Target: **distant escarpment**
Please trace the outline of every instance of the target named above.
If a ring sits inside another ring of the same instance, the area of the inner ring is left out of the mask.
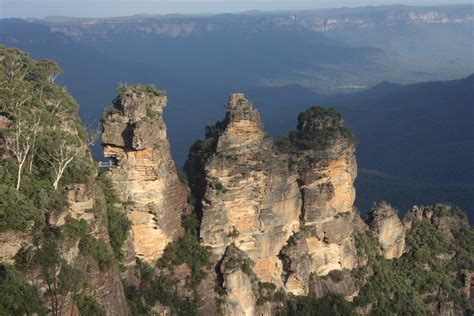
[[[126,202],[125,207],[129,218],[132,224],[131,237],[135,256],[149,263],[155,263],[157,259],[161,257],[167,244],[176,240],[185,234],[181,224],[181,220],[187,208],[187,189],[179,179],[170,152],[170,146],[167,138],[166,127],[162,117],[162,113],[167,101],[166,95],[150,86],[124,86],[119,89],[119,94],[111,106],[105,112],[102,120],[103,128],[102,141],[104,148],[104,156],[111,159],[110,164],[114,166],[107,173],[119,195],[120,199]]]

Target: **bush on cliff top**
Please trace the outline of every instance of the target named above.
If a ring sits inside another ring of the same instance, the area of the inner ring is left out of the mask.
[[[140,85],[138,84],[134,85],[120,84],[117,88],[118,93],[123,96],[124,96],[130,93],[144,94],[148,96],[165,96],[166,94],[167,93],[163,90],[158,90],[154,85],[150,84]]]
[[[341,115],[334,108],[312,107],[298,115],[298,125],[296,130],[290,132],[287,136],[281,137],[275,143],[276,148],[283,152],[292,153],[297,153],[303,150],[323,150],[327,149],[334,144],[337,140],[341,140],[351,144],[355,144],[355,137],[349,128],[345,125]]]

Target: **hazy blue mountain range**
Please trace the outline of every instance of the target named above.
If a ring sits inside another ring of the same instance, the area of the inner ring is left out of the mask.
[[[430,82],[406,85],[398,85],[385,82],[363,92],[347,95],[331,96],[317,95],[299,86],[291,86],[276,88],[254,89],[246,94],[258,105],[267,128],[272,135],[281,135],[286,133],[297,124],[288,118],[306,108],[308,104],[322,104],[335,107],[341,112],[358,139],[357,153],[360,172],[356,184],[358,195],[357,205],[363,209],[368,209],[373,201],[384,199],[392,201],[404,211],[414,201],[418,203],[428,203],[438,199],[461,205],[473,215],[474,209],[474,123],[474,75],[459,80]]]
[[[294,127],[296,114],[313,104],[335,106],[341,111],[358,138],[359,177],[357,181],[358,205],[365,211],[374,200],[387,199],[402,210],[414,203],[428,203],[444,200],[458,204],[468,212],[474,213],[473,162],[473,77],[442,83],[474,74],[472,18],[472,5],[458,6],[424,7],[390,6],[294,12],[253,12],[204,16],[188,16],[178,15],[156,16],[144,15],[106,19],[74,19],[59,17],[28,21],[16,19],[0,19],[0,43],[29,51],[34,58],[48,58],[56,60],[66,72],[58,79],[81,104],[81,117],[88,122],[98,122],[103,108],[112,101],[117,83],[152,83],[168,92],[170,105],[165,111],[174,156],[180,166],[184,161],[190,145],[203,134],[204,126],[222,118],[224,104],[229,92],[244,91],[261,111],[267,130],[274,136],[284,134]],[[412,84],[420,81],[440,81],[420,84]]]

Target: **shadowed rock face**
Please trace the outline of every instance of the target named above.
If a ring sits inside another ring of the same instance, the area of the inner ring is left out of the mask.
[[[387,202],[379,202],[368,215],[368,223],[371,230],[378,239],[379,243],[381,246],[382,255],[387,259],[395,259],[401,257],[405,250],[405,230],[399,218],[396,210],[391,207]]]
[[[308,294],[309,279],[312,272],[318,276],[324,276],[333,270],[350,269],[354,268],[357,261],[354,240],[352,236],[355,216],[353,205],[355,197],[355,190],[353,186],[357,171],[356,162],[354,153],[355,149],[354,140],[351,132],[347,129],[341,116],[332,109],[314,107],[299,115],[297,130],[289,134],[289,145],[292,161],[298,174],[300,188],[303,200],[302,215],[302,223],[304,230],[296,235],[293,240],[282,252],[285,263],[286,277],[286,286],[289,291],[299,295]]]
[[[136,256],[151,264],[160,258],[167,244],[183,235],[184,231],[181,225],[181,218],[186,209],[187,190],[183,184],[179,181],[174,163],[171,157],[165,124],[162,118],[162,113],[167,101],[166,96],[135,89],[124,89],[115,100],[113,105],[105,114],[103,121],[103,133],[102,140],[104,147],[104,156],[112,159],[117,164],[108,173],[121,199],[127,202],[128,217],[132,223],[132,234],[133,246]]]

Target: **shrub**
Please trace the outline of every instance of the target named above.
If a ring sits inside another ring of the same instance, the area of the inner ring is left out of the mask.
[[[14,267],[1,263],[0,264],[0,315],[22,315],[38,313],[40,315],[46,315],[46,311],[39,299],[38,293],[34,287],[26,283],[21,279],[21,275]]]
[[[158,301],[162,304],[171,308],[172,314],[181,315],[197,315],[197,308],[195,299],[184,297],[180,297],[177,292],[176,286],[178,281],[170,275],[162,272],[158,277],[153,268],[138,259],[137,263],[138,273],[140,277],[140,283],[138,288],[132,286],[126,287],[126,296],[129,303],[130,309],[132,315],[147,315],[151,313],[151,309]]]
[[[332,295],[320,299],[312,298],[314,297],[296,296],[290,297],[280,315],[285,316],[297,316],[301,315],[312,316],[323,315],[346,316],[354,315],[350,303],[346,301],[342,296]]]
[[[109,268],[113,261],[112,255],[109,250],[106,244],[101,240],[99,240],[89,235],[85,235],[81,240],[79,244],[79,248],[81,255],[89,256],[95,259],[98,264],[100,270],[104,270]]]
[[[106,314],[105,310],[102,305],[97,302],[93,297],[87,295],[81,294],[76,299],[76,305],[80,313],[80,315],[89,316],[87,315],[101,316],[105,316]]]
[[[277,301],[281,301],[282,297],[281,296],[282,293],[284,298],[284,293],[282,292],[275,292],[276,290],[276,285],[272,283],[268,282],[258,282],[258,294],[257,305],[262,305],[267,302]]]
[[[83,183],[87,183],[93,177],[97,170],[94,161],[90,158],[88,153],[77,156],[66,169],[62,178],[61,183],[65,186],[70,184]]]
[[[200,244],[196,236],[187,233],[185,236],[170,244],[166,247],[163,255],[157,263],[158,267],[173,269],[171,268],[182,264],[186,264],[191,268],[192,272],[191,277],[188,281],[190,288],[194,289],[205,276],[205,268],[210,264],[209,260],[210,254],[208,249]]]
[[[79,220],[71,218],[67,218],[65,225],[62,226],[62,230],[63,234],[66,238],[76,239],[80,239],[84,237],[90,232],[90,228],[89,225],[86,220],[82,219]]]
[[[328,277],[333,281],[337,283],[342,282],[344,278],[344,274],[343,271],[339,270],[333,270],[329,272]]]
[[[147,107],[146,110],[146,117],[151,120],[155,120],[155,119],[160,117],[161,115],[158,111],[152,110],[153,109]]]
[[[97,176],[97,183],[101,188],[103,193],[107,210],[108,224],[108,231],[110,242],[116,258],[122,258],[122,253],[121,249],[123,244],[127,238],[132,223],[129,221],[125,212],[122,208],[116,206],[121,203],[117,196],[110,179],[103,175]]]
[[[144,94],[150,96],[165,96],[166,92],[162,90],[158,90],[155,86],[151,84],[139,85],[132,85],[120,84],[117,89],[118,93],[121,95],[125,95],[131,93],[131,92],[139,94]]]
[[[12,187],[0,184],[0,232],[12,229],[25,231],[29,228],[35,227],[37,228],[41,226],[44,221],[44,214],[32,204],[31,201],[18,191]]]

